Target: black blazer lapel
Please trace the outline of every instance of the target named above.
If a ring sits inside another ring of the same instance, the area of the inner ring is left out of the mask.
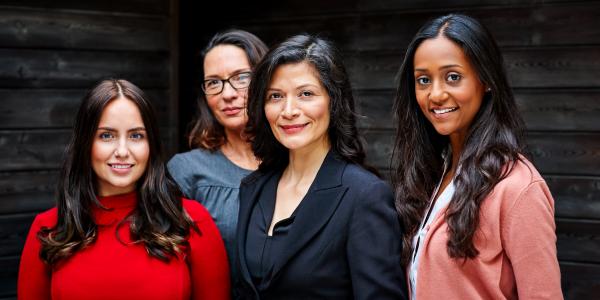
[[[246,281],[247,285],[251,286],[254,293],[258,296],[258,293],[251,279],[246,260],[245,252],[247,231],[249,221],[252,210],[257,201],[261,191],[267,181],[275,172],[272,171],[262,175],[251,174],[247,178],[252,176],[256,177],[248,181],[244,180],[240,187],[240,199],[239,213],[236,237],[237,249],[237,254],[239,265],[240,273],[244,281]]]
[[[314,181],[298,209],[294,223],[290,231],[286,237],[286,248],[277,258],[273,269],[272,282],[276,280],[281,270],[290,259],[298,253],[320,230],[328,221],[335,211],[347,189],[341,183],[343,171],[347,163],[335,158],[332,152],[330,151],[324,161]]]

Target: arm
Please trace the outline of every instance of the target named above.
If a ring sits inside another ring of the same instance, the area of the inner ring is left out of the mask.
[[[19,300],[42,300],[51,298],[50,290],[51,276],[50,268],[40,259],[39,254],[41,248],[41,244],[37,237],[38,232],[42,226],[39,214],[35,219],[29,231],[21,257],[18,278],[18,282],[17,295]]]
[[[394,201],[391,189],[383,181],[376,181],[361,192],[357,197],[353,214],[351,218],[347,249],[350,270],[354,296],[355,299],[407,299],[404,270],[401,265],[401,252],[402,242],[400,222],[394,207]]]
[[[190,242],[189,262],[192,285],[192,300],[209,299],[213,299],[217,300],[226,299],[230,299],[230,281],[228,261],[224,246],[223,241],[215,224],[212,220],[208,212],[199,204],[195,202],[188,206],[190,215],[196,222],[200,233],[191,230],[189,242]]]
[[[184,196],[189,199],[194,199],[194,195],[190,184],[188,181],[190,176],[186,171],[186,163],[184,158],[181,154],[177,154],[168,161],[167,165],[167,169],[169,173],[175,181],[179,187]]]
[[[554,215],[554,201],[544,181],[537,181],[530,184],[521,194],[507,216],[506,223],[502,231],[505,250],[512,264],[519,298],[524,299],[562,299],[559,265],[557,259],[556,241]]]

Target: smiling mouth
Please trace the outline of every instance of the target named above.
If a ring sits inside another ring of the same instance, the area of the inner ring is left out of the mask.
[[[285,125],[280,125],[280,129],[281,127],[285,133],[290,134],[296,133],[301,131],[308,123],[304,123],[306,124]]]
[[[458,110],[458,107],[452,107],[452,108],[434,109],[430,110],[435,114],[444,114]]]
[[[111,168],[118,169],[129,169],[133,167],[135,165],[131,164],[108,164]]]

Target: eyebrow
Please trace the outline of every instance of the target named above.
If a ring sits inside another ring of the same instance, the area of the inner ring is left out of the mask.
[[[228,77],[234,76],[239,74],[244,73],[251,72],[251,69],[249,68],[243,68],[234,71],[230,73]],[[221,77],[217,75],[212,74],[210,75],[205,75],[205,80],[209,78],[218,78],[220,79]]]
[[[439,68],[441,70],[455,67],[464,68],[461,65],[457,64],[452,64],[448,65],[445,65]],[[427,69],[417,68],[416,67],[414,71],[425,72],[427,71]]]
[[[144,131],[146,130],[145,127],[136,127],[134,128],[128,129],[128,132],[137,131]],[[109,127],[98,127],[97,131],[98,130],[114,131],[118,131],[116,129]]]

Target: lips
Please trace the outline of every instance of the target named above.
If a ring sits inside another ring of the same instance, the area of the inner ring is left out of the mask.
[[[458,110],[458,107],[452,107],[448,108],[441,108],[431,109],[432,112],[437,115],[445,114]]]
[[[227,107],[221,110],[225,115],[230,116],[236,115],[244,108],[242,107]]]
[[[118,174],[124,174],[129,173],[134,165],[135,164],[116,163],[109,163],[108,165],[110,166],[112,171]]]
[[[304,123],[306,124],[301,124],[283,125],[279,125],[280,128],[287,134],[292,134],[297,133],[301,131],[305,128],[308,123]]]

